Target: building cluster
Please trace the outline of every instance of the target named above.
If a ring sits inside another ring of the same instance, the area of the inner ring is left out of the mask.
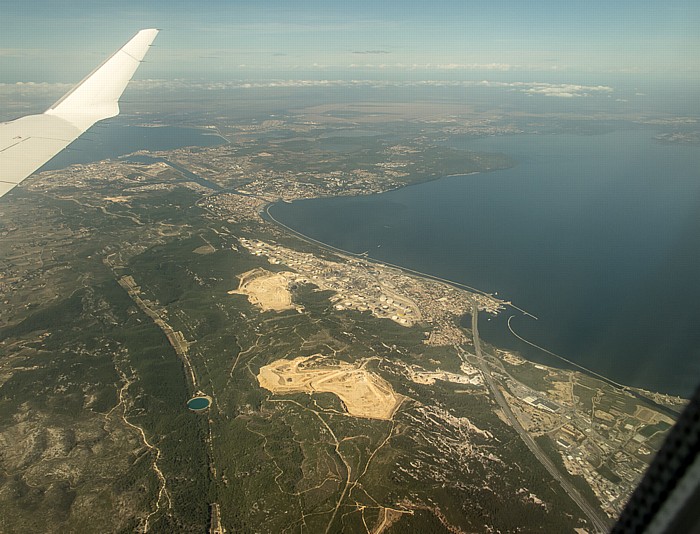
[[[406,366],[406,376],[413,382],[421,384],[432,385],[438,380],[445,382],[474,386],[480,386],[484,385],[482,372],[467,363],[462,363],[460,369],[462,373],[456,373],[445,371],[438,369],[431,371],[424,369],[416,365]]]
[[[323,290],[331,290],[336,294],[331,298],[336,310],[353,310],[370,313],[376,317],[389,319],[407,328],[417,324],[426,324],[431,327],[425,342],[431,345],[450,345],[470,343],[464,332],[456,323],[459,317],[471,311],[472,302],[476,301],[480,310],[496,313],[501,307],[500,302],[483,295],[476,295],[441,282],[409,275],[396,268],[355,257],[347,257],[341,262],[324,259],[309,253],[299,252],[277,244],[241,238],[239,243],[253,254],[266,257],[270,263],[284,265],[298,273],[297,282],[314,284]]]
[[[279,200],[290,201],[301,199],[345,195],[350,196],[374,194],[397,188],[405,184],[401,179],[410,174],[403,169],[407,163],[391,159],[399,153],[387,152],[389,160],[371,164],[362,164],[357,168],[341,170],[314,170],[306,169],[298,171],[289,170],[287,164],[273,165],[285,156],[276,156],[268,152],[257,152],[253,154],[240,153],[239,147],[235,148],[229,144],[212,147],[188,147],[166,152],[142,152],[146,155],[165,157],[170,161],[187,169],[205,179],[227,189],[235,188],[240,193],[261,198],[270,202]]]
[[[532,389],[518,380],[518,373],[497,376],[508,389],[508,401],[522,426],[534,436],[548,435],[560,453],[565,468],[570,474],[584,478],[598,498],[604,511],[611,517],[618,516],[646,468],[655,448],[649,441],[656,432],[643,434],[640,430],[649,424],[667,421],[670,425],[671,420],[659,413],[646,409],[637,410],[634,416],[610,407],[611,413],[595,408],[589,411],[581,408],[579,398],[573,405],[553,400],[548,393]],[[550,376],[546,379],[553,384],[565,378],[561,371],[549,368]],[[619,406],[624,403],[625,392],[607,392],[606,395],[620,395]],[[603,399],[603,391],[592,392],[594,398]],[[531,366],[545,368],[527,363],[519,363],[518,369]]]
[[[225,220],[231,223],[238,223],[252,220],[258,218],[260,211],[266,204],[265,200],[255,196],[244,195],[233,193],[222,193],[214,196],[206,197],[199,203],[218,218]]]
[[[254,255],[265,256],[271,264],[283,264],[297,272],[296,283],[311,283],[323,290],[330,290],[336,293],[331,299],[337,311],[348,309],[371,313],[378,318],[386,318],[404,326],[411,326],[422,318],[416,303],[399,293],[376,272],[363,269],[357,264],[366,262],[343,263],[322,259],[309,253],[299,252],[279,245],[241,238],[240,243]]]
[[[279,200],[290,201],[302,199],[335,196],[352,196],[376,194],[404,185],[398,179],[406,174],[393,170],[383,169],[379,172],[360,169],[356,169],[348,172],[335,171],[298,174],[287,172],[279,173],[254,180],[239,188],[239,192],[260,197],[272,201]]]

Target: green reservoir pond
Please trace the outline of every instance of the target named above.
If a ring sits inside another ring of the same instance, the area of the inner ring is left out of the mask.
[[[206,409],[210,406],[211,402],[210,398],[204,397],[194,397],[187,402],[187,406],[190,410],[197,411],[201,411]]]

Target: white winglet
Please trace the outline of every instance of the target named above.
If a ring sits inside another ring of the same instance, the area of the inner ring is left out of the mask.
[[[97,121],[119,115],[118,101],[157,34],[157,29],[147,29],[139,32],[129,41],[43,114],[26,116],[6,123],[0,123],[0,198],[71,143]]]
[[[140,31],[124,46],[116,52],[82,81],[73,89],[47,110],[45,114],[57,116],[71,123],[84,131],[97,121],[118,115],[119,111],[118,101],[159,31],[153,28]]]

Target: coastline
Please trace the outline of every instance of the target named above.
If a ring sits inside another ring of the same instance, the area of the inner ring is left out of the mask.
[[[498,300],[494,295],[464,284],[388,262],[375,259],[368,256],[364,253],[355,253],[344,250],[306,235],[292,228],[275,218],[269,210],[277,201],[267,203],[260,207],[259,213],[262,219],[272,223],[300,239],[310,244],[343,256],[362,259],[369,262],[393,268],[410,275],[420,278],[441,282],[466,291],[483,295],[497,300],[502,304],[536,320],[537,317],[509,301]],[[678,417],[683,408],[675,409],[669,404],[662,404],[651,397],[674,399],[682,402],[688,400],[679,396],[639,387],[622,384],[593,370],[587,368],[549,350],[533,343],[514,332],[510,324],[511,316],[508,320],[508,327],[511,334],[518,339],[531,346],[551,356],[560,360],[569,366],[575,367],[577,371],[603,382],[620,391],[651,404],[656,408],[673,417]],[[456,176],[467,176],[461,174]]]

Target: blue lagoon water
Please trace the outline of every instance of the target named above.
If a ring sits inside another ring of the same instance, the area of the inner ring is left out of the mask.
[[[649,130],[632,130],[593,136],[557,135],[523,135],[456,141],[464,149],[507,153],[519,163],[513,168],[497,172],[451,177],[374,196],[316,199],[276,205],[270,210],[278,220],[314,238],[351,252],[368,252],[370,257],[460,282],[509,300],[538,317],[537,321],[510,310],[497,319],[480,321],[481,336],[497,345],[515,349],[534,360],[557,363],[542,352],[515,339],[505,326],[509,315],[516,314],[511,326],[524,338],[619,382],[688,396],[700,380],[700,153],[697,147],[656,142]]]
[[[92,127],[82,136],[44,165],[41,170],[54,170],[64,168],[73,164],[83,164],[106,159],[110,159],[141,150],[159,151],[170,150],[186,146],[214,146],[222,143],[222,138],[202,129],[172,126],[150,127],[128,125],[117,121],[109,121],[105,123],[98,123]]]

